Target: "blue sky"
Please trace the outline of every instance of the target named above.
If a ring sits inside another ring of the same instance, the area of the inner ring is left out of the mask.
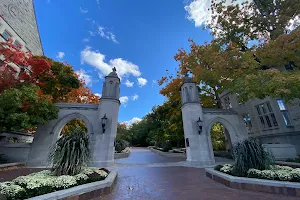
[[[184,2],[180,0],[154,0],[150,1],[132,0],[77,0],[34,0],[40,34],[45,55],[56,60],[65,61],[73,65],[76,71],[80,71],[80,73],[94,93],[101,94],[103,79],[114,65],[121,78],[121,99],[123,103],[120,108],[119,117],[119,122],[129,121],[135,118],[141,118],[149,112],[153,106],[163,103],[165,99],[159,92],[160,88],[155,82],[162,77],[167,69],[173,73],[179,64],[173,58],[179,48],[189,49],[188,38],[193,38],[199,45],[210,40],[209,33],[200,27],[208,17],[204,11],[210,0],[204,0],[200,3],[196,1]]]

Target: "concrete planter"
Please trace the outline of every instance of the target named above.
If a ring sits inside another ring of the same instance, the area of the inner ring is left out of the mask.
[[[275,160],[278,160],[283,161],[290,158],[296,158],[297,156],[296,150],[294,145],[288,144],[262,144],[262,145],[266,152],[271,152],[275,158]]]
[[[156,149],[150,148],[151,151],[160,155],[167,157],[173,157],[186,158],[186,154],[180,153],[165,152],[161,151]]]
[[[105,180],[100,181],[86,184],[73,187],[68,189],[62,190],[55,192],[42,195],[27,199],[28,200],[57,200],[61,199],[68,200],[76,200],[80,199],[89,200],[108,194],[112,191],[117,177],[117,170],[112,170],[106,178]]]
[[[218,171],[211,168],[207,168],[206,170],[205,168],[206,174],[206,176],[228,187],[235,189],[251,190],[252,191],[270,193],[284,195],[295,196],[300,197],[300,183],[282,181],[268,180],[251,178],[241,177],[237,177],[226,174]]]

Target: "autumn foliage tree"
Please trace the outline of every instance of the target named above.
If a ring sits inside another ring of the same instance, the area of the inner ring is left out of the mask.
[[[22,51],[21,47],[14,46],[11,40],[6,43],[0,43],[2,47],[0,50],[1,59],[0,66],[0,101],[2,102],[0,108],[0,131],[7,131],[13,130],[15,131],[34,130],[38,124],[42,124],[49,120],[56,118],[59,110],[55,107],[54,103],[61,102],[99,103],[98,99],[84,83],[83,81],[79,80],[78,76],[73,69],[74,68],[66,63],[58,62],[44,56],[40,57],[34,56],[29,52]]]

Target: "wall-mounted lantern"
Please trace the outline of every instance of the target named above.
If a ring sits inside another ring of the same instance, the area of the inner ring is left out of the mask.
[[[102,119],[102,130],[104,134],[105,132],[105,128],[107,121],[106,113]]]
[[[203,127],[203,122],[199,116],[199,118],[197,122],[199,129],[199,134],[201,134],[203,128],[202,125]]]

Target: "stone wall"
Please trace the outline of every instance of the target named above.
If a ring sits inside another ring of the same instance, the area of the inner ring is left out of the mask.
[[[43,51],[41,43],[34,9],[33,0],[1,0],[0,7],[0,13],[4,20],[14,31],[26,44],[26,46],[33,54],[38,55],[43,55]]]
[[[0,147],[0,154],[4,154],[4,158],[8,161],[6,162],[26,162],[30,151],[31,146],[30,144],[20,143],[13,143],[11,144],[1,144]]]

